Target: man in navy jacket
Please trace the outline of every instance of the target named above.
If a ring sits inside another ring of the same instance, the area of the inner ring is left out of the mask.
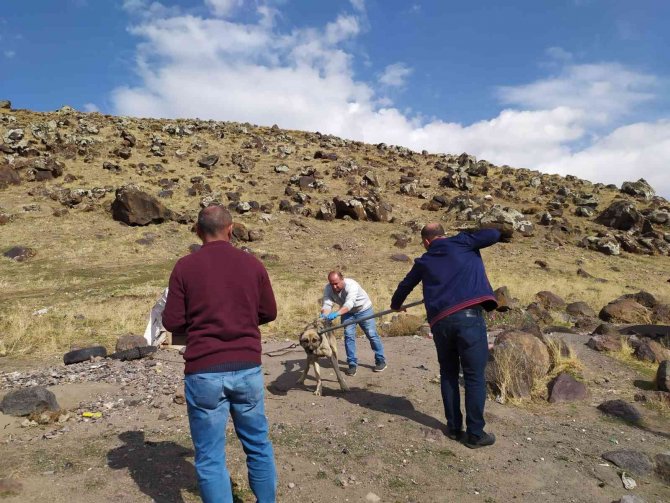
[[[399,284],[391,300],[391,309],[399,310],[405,299],[418,283],[422,283],[425,307],[431,328],[440,366],[442,396],[447,422],[447,437],[457,440],[465,440],[465,446],[475,448],[491,445],[495,442],[495,436],[484,431],[485,422],[483,414],[486,397],[485,371],[488,358],[488,344],[486,326],[482,311],[495,309],[497,303],[486,274],[482,258],[479,250],[511,237],[511,230],[483,229],[473,232],[462,232],[447,239],[443,227],[438,223],[429,223],[421,231],[422,242],[427,252],[417,259],[409,273]],[[460,408],[459,367],[463,369],[465,389],[466,431],[462,431],[463,417]]]

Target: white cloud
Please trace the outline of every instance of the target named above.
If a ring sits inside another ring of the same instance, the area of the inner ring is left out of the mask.
[[[356,12],[365,12],[365,0],[350,0],[351,4]]]
[[[205,0],[205,3],[211,10],[216,16],[226,17],[234,13],[237,9],[241,8],[244,4],[244,0]]]
[[[143,0],[123,0],[122,9],[134,16],[153,20],[165,18],[172,16],[178,16],[180,13],[180,8],[177,6],[173,6],[169,7],[157,1]]]
[[[299,28],[283,33],[273,23],[279,13],[266,5],[257,8],[258,22],[246,24],[229,19],[174,15],[163,18],[146,18],[130,32],[141,38],[136,57],[140,86],[115,88],[111,97],[116,114],[161,117],[194,117],[245,122],[323,132],[374,143],[383,142],[436,152],[470,153],[495,163],[576,175],[595,181],[620,182],[645,177],[661,195],[670,196],[670,181],[664,173],[670,160],[670,126],[667,121],[624,124],[638,106],[653,101],[659,80],[616,63],[574,64],[567,50],[551,47],[546,53],[561,64],[552,76],[515,87],[499,87],[497,93],[506,108],[493,118],[466,125],[433,119],[429,121],[398,109],[382,91],[402,85],[412,70],[400,62],[385,68],[380,75],[381,91],[356,78],[353,68],[354,54],[347,49],[360,33],[364,15],[338,15],[335,20],[319,28]],[[126,4],[142,2],[138,0],[126,0]]]
[[[407,78],[412,72],[412,69],[404,64],[399,62],[387,66],[379,78],[380,84],[390,87],[403,87]]]
[[[584,119],[588,121],[607,123],[624,115],[643,103],[654,99],[653,91],[658,82],[654,76],[633,71],[617,63],[566,65],[558,75],[536,81],[529,84],[512,87],[499,87],[498,94],[503,103],[533,109],[550,109],[557,106],[566,106],[590,111]]]
[[[83,108],[85,112],[99,112],[100,110],[98,106],[93,103],[92,103],[88,102],[90,103],[85,103],[83,106]]]

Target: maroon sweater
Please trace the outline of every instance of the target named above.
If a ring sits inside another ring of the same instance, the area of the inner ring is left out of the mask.
[[[248,253],[237,249],[225,241],[215,241],[204,244],[201,249],[180,259],[176,264],[170,277],[168,297],[162,317],[163,326],[170,332],[187,334],[185,373],[195,373],[212,369],[225,370],[261,363],[261,343],[259,325],[273,321],[277,314],[276,303],[268,274],[261,262]]]

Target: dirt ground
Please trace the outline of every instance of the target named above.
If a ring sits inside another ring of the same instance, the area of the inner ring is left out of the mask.
[[[582,360],[591,398],[583,402],[566,404],[531,403],[501,404],[489,399],[486,410],[487,430],[497,434],[496,446],[473,451],[441,434],[445,424],[439,391],[438,368],[431,339],[416,337],[384,338],[389,367],[384,373],[372,373],[373,355],[364,338],[358,341],[360,366],[357,376],[347,378],[351,391],[341,393],[333,372],[324,361],[324,397],[313,396],[314,379],[308,379],[305,386],[295,385],[305,359],[300,346],[276,357],[264,356],[267,410],[278,468],[280,502],[457,502],[612,502],[629,492],[649,502],[670,502],[670,488],[653,475],[636,477],[637,489],[625,491],[617,468],[600,457],[606,450],[633,449],[651,455],[670,451],[670,423],[666,412],[637,405],[645,416],[641,427],[606,417],[594,407],[606,399],[619,398],[632,402],[635,391],[649,386],[648,378],[607,356],[584,347],[586,335],[561,334]],[[94,379],[100,363],[83,363],[75,377],[50,388],[73,417],[63,424],[21,427],[22,419],[0,415],[0,474],[23,485],[17,495],[4,494],[5,502],[153,501],[162,502],[199,501],[185,406],[176,402],[181,389],[182,360],[175,351],[160,350],[151,366],[143,362],[125,362],[135,372],[121,378]],[[243,451],[231,430],[226,454],[239,501],[254,501],[247,485]],[[0,359],[0,376],[4,377],[3,394],[20,372],[24,386],[34,370],[48,376],[49,369],[63,367],[56,362],[20,362]],[[135,375],[164,382],[147,397],[143,381],[131,378]],[[263,345],[266,352],[288,347],[293,341],[273,341]],[[83,419],[81,411],[95,407],[103,414],[101,419]]]

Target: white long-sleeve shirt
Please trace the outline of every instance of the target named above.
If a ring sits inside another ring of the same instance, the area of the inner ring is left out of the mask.
[[[323,303],[322,310],[331,311],[334,303],[343,307],[347,307],[350,312],[354,313],[366,310],[372,307],[372,303],[368,295],[358,282],[349,278],[344,278],[344,288],[338,293],[335,292],[330,284],[326,285],[323,296]]]

